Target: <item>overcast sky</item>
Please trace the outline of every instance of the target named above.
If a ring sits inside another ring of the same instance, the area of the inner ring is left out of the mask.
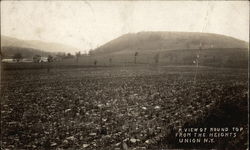
[[[131,32],[150,31],[178,31],[201,32],[207,32],[228,35],[249,42],[249,1],[185,1],[91,1],[28,1],[1,1],[1,34],[27,40],[40,40],[48,42],[54,42],[66,44],[77,48],[83,51],[99,46],[123,34]]]

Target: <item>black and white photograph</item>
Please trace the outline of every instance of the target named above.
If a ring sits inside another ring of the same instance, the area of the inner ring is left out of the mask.
[[[249,1],[214,1],[134,0],[96,0],[92,1],[84,0],[1,0],[1,16],[0,87],[1,133],[0,140],[1,150],[178,150],[192,149],[235,150],[249,150],[249,106]]]

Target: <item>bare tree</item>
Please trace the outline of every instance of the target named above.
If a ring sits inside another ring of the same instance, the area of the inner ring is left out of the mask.
[[[81,52],[79,51],[80,52],[76,52],[76,61],[78,64],[79,58],[81,56]]]
[[[53,62],[53,57],[50,55],[48,55],[47,61],[48,59],[47,72],[50,72],[50,67],[51,69],[50,63]]]
[[[135,52],[134,58],[134,62],[136,65],[137,61],[138,52]]]
[[[159,53],[157,53],[154,58],[155,59],[155,63],[158,64],[159,62]]]
[[[109,63],[111,66],[112,62],[112,58],[109,58]]]

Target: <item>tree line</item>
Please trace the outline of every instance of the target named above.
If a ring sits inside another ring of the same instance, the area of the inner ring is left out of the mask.
[[[78,64],[80,56],[92,56],[89,54],[90,55],[83,54],[82,55],[80,51],[78,52],[76,52],[75,55],[73,55],[70,53],[59,53],[56,55],[55,56],[49,55],[47,57],[43,57],[43,56],[37,54],[33,56],[32,60],[36,63],[44,62],[48,62],[59,61],[65,59],[74,59],[75,57],[75,60]],[[12,58],[15,62],[21,62],[24,58],[22,54],[23,53],[15,53]],[[154,57],[154,61],[156,65],[157,64],[159,63],[159,59],[160,55],[158,52]],[[138,64],[137,59],[139,55],[139,53],[137,52],[135,52],[133,58],[134,56],[134,64]],[[111,56],[108,61],[109,61],[110,66],[113,62],[113,60]],[[95,59],[93,62],[94,65],[96,65],[98,64],[98,60]]]

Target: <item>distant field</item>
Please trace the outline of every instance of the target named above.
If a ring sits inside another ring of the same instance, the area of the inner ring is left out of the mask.
[[[247,105],[248,83],[248,69],[243,69],[200,67],[197,73],[196,83],[194,81],[195,71],[195,67],[189,66],[163,66],[159,67],[155,66],[113,67],[100,67],[86,66],[82,68],[62,68],[60,69],[52,68],[48,74],[46,68],[36,70],[30,68],[15,70],[2,70],[1,79],[1,121],[2,149],[74,149],[121,149],[125,146],[136,149],[173,148],[192,148],[243,149],[247,149]],[[178,144],[173,136],[177,129],[181,127],[192,127],[192,126],[215,127],[228,127],[237,126],[244,127],[244,131],[239,133],[235,139],[228,138],[221,140],[217,139],[216,143],[203,145],[183,144]],[[35,64],[37,69],[39,64]]]

